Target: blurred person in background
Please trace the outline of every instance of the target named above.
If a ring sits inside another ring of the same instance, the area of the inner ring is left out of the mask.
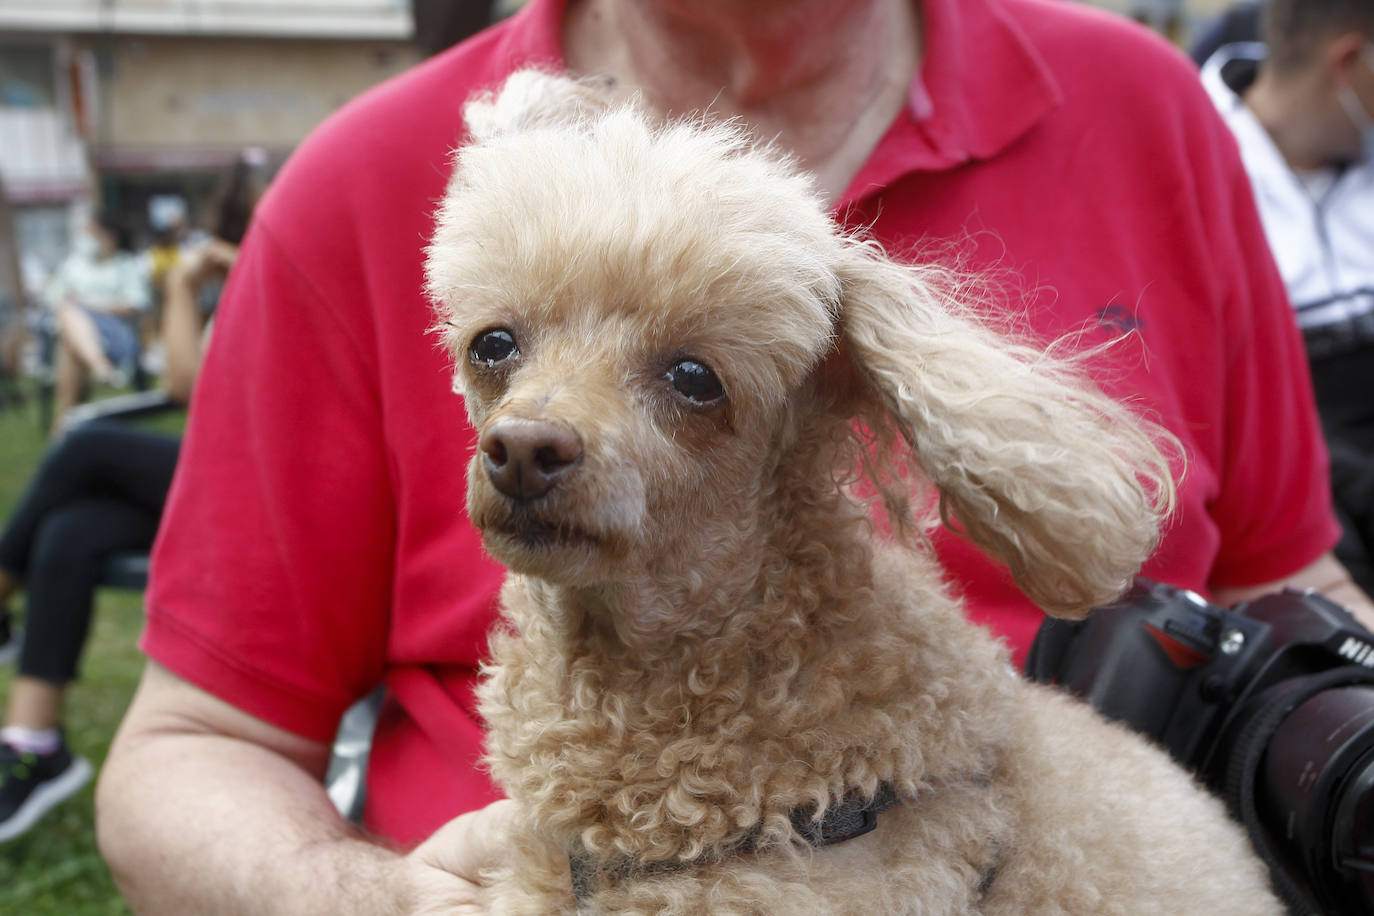
[[[75,427],[53,443],[0,535],[0,657],[19,657],[19,670],[12,682],[0,738],[0,843],[22,835],[48,811],[80,789],[91,777],[91,765],[68,748],[61,725],[66,689],[75,678],[91,620],[95,588],[104,565],[113,553],[150,550],[178,457],[181,438],[112,421],[93,421]],[[205,289],[222,281],[237,258],[238,246],[261,188],[262,156],[250,151],[233,166],[217,202],[211,239],[166,268],[162,336],[167,354],[163,386],[174,400],[185,403],[190,398],[206,337]],[[23,585],[27,598],[22,639],[5,604]]]
[[[164,302],[169,274],[175,265],[208,240],[209,234],[192,226],[188,220],[188,206],[184,197],[176,194],[159,194],[149,199],[147,207],[148,224],[154,233],[153,240],[142,253],[141,259],[153,293],[152,306],[144,316],[139,328],[142,345],[139,368],[144,375],[161,375],[164,371],[166,358],[161,338],[164,322]],[[142,380],[136,376],[136,383]]]
[[[187,203],[181,195],[161,194],[151,198],[147,204],[148,222],[154,233],[154,239],[143,254],[146,270],[156,298],[163,285],[168,271],[188,250],[193,248],[203,240],[199,233],[195,233],[187,221]]]
[[[1132,17],[1137,21],[1154,29],[1164,35],[1172,41],[1177,42],[1182,32],[1183,24],[1183,0],[1134,0],[1132,7]]]
[[[0,176],[0,410],[12,401],[17,402],[23,400],[18,384],[22,366],[22,355],[28,342],[27,311],[28,305],[24,285],[24,271],[15,240],[16,224],[2,176]]]
[[[109,213],[96,214],[76,242],[73,253],[61,264],[46,293],[57,323],[53,435],[60,431],[63,414],[78,402],[88,382],[121,385],[134,368],[140,349],[136,318],[151,305],[151,293],[144,270],[132,249],[132,232],[122,220]]]
[[[167,266],[162,287],[164,315],[160,325],[160,337],[162,385],[175,400],[188,401],[203,349],[202,331],[215,311],[231,264],[237,255],[239,245],[246,232],[254,208],[265,187],[270,168],[269,155],[262,148],[250,147],[240,153],[224,178],[211,207],[212,217],[208,232],[190,232],[188,242]]]
[[[142,647],[151,660],[104,768],[97,801],[100,846],[132,908],[141,914],[482,912],[481,865],[500,856],[509,810],[481,768],[482,735],[472,696],[502,573],[485,555],[465,515],[464,466],[474,441],[423,292],[422,255],[462,135],[461,104],[526,65],[613,79],[668,116],[709,110],[794,153],[842,224],[870,235],[899,257],[924,260],[958,247],[963,268],[1005,280],[1006,307],[1037,340],[1084,339],[1105,388],[1171,428],[1188,452],[1177,514],[1144,574],[1233,603],[1291,584],[1316,588],[1368,615],[1370,607],[1328,552],[1340,532],[1330,512],[1326,455],[1311,400],[1305,357],[1235,149],[1187,61],[1144,29],[1083,5],[1032,0],[760,0],[534,0],[517,15],[349,104],[300,147],[257,212],[221,311],[154,559]],[[949,530],[934,531],[930,543],[975,618],[1023,652],[1044,617],[1006,573]],[[321,785],[341,714],[380,682],[388,688],[369,757],[364,833],[341,818]]]
[[[1221,46],[1235,43],[1261,40],[1262,19],[1265,4],[1260,0],[1242,0],[1203,22],[1199,27],[1189,47],[1189,55],[1199,67],[1203,66]]]
[[[1203,83],[1235,137],[1259,207],[1265,233],[1280,270],[1305,341],[1318,407],[1331,453],[1333,491],[1345,534],[1336,553],[1366,591],[1374,590],[1374,358],[1374,0],[1270,0],[1263,26],[1266,43],[1223,45],[1203,66]]]

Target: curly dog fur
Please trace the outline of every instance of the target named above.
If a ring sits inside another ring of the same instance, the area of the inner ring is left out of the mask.
[[[939,517],[1006,562],[1021,587],[1047,610],[1073,614],[1117,596],[1152,549],[1174,494],[1164,435],[1100,394],[1071,363],[994,334],[936,270],[896,264],[874,244],[839,230],[795,164],[731,124],[660,120],[605,87],[526,70],[466,109],[469,127],[428,253],[427,281],[480,444],[469,466],[469,512],[489,551],[511,569],[481,695],[492,773],[525,813],[516,865],[492,877],[496,912],[575,913],[568,855],[581,855],[600,869],[585,910],[603,913],[1045,914],[1279,914],[1265,872],[1221,807],[1157,750],[1073,701],[1015,678],[1002,645],[964,619],[920,533]],[[849,792],[871,797],[885,783],[904,798],[869,835],[819,850],[798,840],[788,813],[810,802],[820,814]],[[518,438],[530,463],[514,485],[495,474]],[[731,847],[753,832],[759,849],[734,855]],[[530,475],[548,473],[548,489],[525,492]]]

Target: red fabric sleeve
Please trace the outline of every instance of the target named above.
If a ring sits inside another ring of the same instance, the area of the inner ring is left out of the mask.
[[[1225,357],[1223,454],[1215,457],[1222,486],[1210,509],[1223,535],[1211,576],[1212,588],[1250,586],[1277,581],[1303,569],[1332,548],[1341,533],[1331,503],[1328,456],[1316,408],[1305,349],[1279,273],[1269,249],[1249,183],[1233,139],[1216,118],[1209,119],[1217,135],[1210,158],[1217,166],[1214,199],[1220,208],[1214,236],[1217,270],[1223,284]]]
[[[209,352],[193,400],[186,439],[153,558],[143,650],[170,670],[271,724],[316,740],[330,741],[343,709],[380,678],[384,659],[395,524],[376,382],[375,354],[360,342],[370,334],[362,308],[352,315],[344,302],[326,302],[293,267],[261,218],[246,240],[217,316]]]

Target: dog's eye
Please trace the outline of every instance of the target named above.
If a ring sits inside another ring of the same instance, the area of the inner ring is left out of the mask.
[[[704,405],[718,401],[725,396],[725,391],[720,381],[712,370],[698,361],[687,359],[674,364],[668,371],[665,377],[677,392],[694,403]]]
[[[484,332],[476,338],[470,346],[469,355],[472,362],[485,364],[488,369],[520,352],[512,333],[504,329],[499,328]]]

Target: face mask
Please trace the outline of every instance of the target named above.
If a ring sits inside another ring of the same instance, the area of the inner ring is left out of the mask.
[[[1345,112],[1362,136],[1362,148],[1366,157],[1374,157],[1374,116],[1369,113],[1351,85],[1345,84],[1338,89],[1338,100]],[[1367,43],[1362,50],[1362,60],[1370,70],[1374,72],[1374,47]]]

